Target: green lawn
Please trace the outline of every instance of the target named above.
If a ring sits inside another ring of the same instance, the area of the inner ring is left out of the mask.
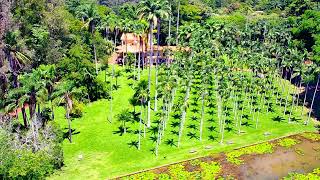
[[[130,105],[128,99],[132,97],[133,91],[128,84],[127,76],[123,76],[118,80],[120,87],[114,94],[114,119],[112,123],[108,123],[109,107],[109,101],[102,100],[88,104],[85,108],[85,112],[82,118],[76,119],[72,121],[72,128],[76,129],[76,133],[73,137],[73,143],[69,143],[66,139],[63,143],[65,161],[65,165],[62,170],[49,177],[49,179],[103,179],[110,178],[141,170],[196,157],[224,151],[229,151],[238,147],[268,140],[287,135],[305,131],[314,131],[313,125],[305,126],[300,122],[288,124],[287,120],[280,122],[272,121],[272,118],[282,113],[282,109],[276,109],[275,113],[262,114],[258,129],[255,129],[255,125],[242,128],[245,134],[237,135],[234,131],[226,132],[225,137],[225,142],[231,141],[234,143],[229,145],[225,143],[221,145],[219,142],[219,137],[217,132],[211,132],[206,129],[213,123],[205,120],[204,127],[204,133],[202,142],[195,138],[190,139],[189,132],[198,132],[188,128],[189,125],[193,125],[198,123],[191,120],[191,112],[188,112],[187,119],[184,130],[184,135],[182,139],[180,149],[174,146],[166,145],[165,141],[169,139],[173,139],[177,140],[177,136],[170,133],[171,130],[178,130],[171,127],[169,125],[159,150],[159,155],[157,159],[151,150],[156,145],[150,140],[151,134],[149,131],[146,138],[142,138],[142,146],[140,151],[134,147],[130,147],[127,143],[138,139],[138,135],[129,132],[121,136],[114,132],[118,130],[120,123],[116,121],[116,115],[123,109],[128,108],[133,109]],[[67,128],[67,122],[64,118],[64,109],[60,107],[56,109],[57,120],[62,128]],[[139,124],[129,124],[132,130],[136,130]],[[218,138],[216,140],[211,140],[207,137],[211,135]],[[204,148],[208,145],[212,146],[211,151]],[[147,79],[147,71],[144,71],[143,78]],[[265,136],[263,132],[270,132],[271,136]],[[198,151],[192,154],[188,152],[192,149]],[[210,114],[206,113],[206,120],[209,119]],[[79,155],[83,156],[82,160],[77,159]],[[171,117],[169,124],[175,120]],[[103,79],[103,73],[99,76]],[[299,117],[298,111],[295,116]]]

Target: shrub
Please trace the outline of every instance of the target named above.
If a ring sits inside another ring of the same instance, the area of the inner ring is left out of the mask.
[[[300,141],[290,138],[284,138],[286,139],[282,139],[278,141],[278,144],[283,147],[289,148],[301,142],[298,142]]]
[[[71,117],[76,118],[82,117],[84,108],[84,105],[85,107],[84,103],[80,102],[76,100],[74,100],[73,103],[73,108],[70,114]]]
[[[27,130],[19,134],[11,131],[11,126],[5,127],[6,128],[0,127],[0,179],[44,179],[46,175],[50,174],[56,169],[60,168],[63,164],[63,153],[61,145],[62,139],[62,134],[55,122],[49,122],[47,125],[38,130],[38,137],[34,143],[32,138],[29,137],[30,133],[32,136],[32,130]],[[24,141],[27,138],[31,140],[28,142]]]

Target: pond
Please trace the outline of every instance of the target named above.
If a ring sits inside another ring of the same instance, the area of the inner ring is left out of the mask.
[[[320,135],[315,133],[303,133],[301,134],[289,136],[263,143],[236,149],[230,152],[215,154],[195,159],[185,161],[164,166],[118,178],[116,179],[212,179],[221,178],[225,179],[264,180],[273,180],[280,179],[287,176],[291,173],[307,174],[313,172],[313,170],[320,167]],[[320,172],[319,174],[314,175],[320,179]]]
[[[295,145],[290,148],[278,147],[272,154],[268,154],[253,156],[255,155],[249,155],[252,157],[245,157],[245,163],[239,166],[239,179],[253,179],[251,180],[260,179],[266,179],[270,180],[277,179],[281,178],[285,176],[289,173],[295,172],[304,174],[307,173],[312,172],[313,169],[320,167],[320,142],[311,142],[305,139],[295,137],[302,141],[300,143]]]

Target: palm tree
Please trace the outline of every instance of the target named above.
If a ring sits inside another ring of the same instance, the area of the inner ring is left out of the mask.
[[[158,65],[160,53],[160,30],[161,20],[163,19],[167,19],[169,15],[169,13],[168,13],[170,9],[169,4],[168,6],[167,1],[160,1],[162,2],[161,5],[162,9],[161,9],[156,12],[158,17],[157,22],[157,57],[156,61],[155,76],[155,99],[154,97],[155,102],[154,107],[154,111],[157,111],[157,99],[158,91],[157,93],[158,79]]]
[[[176,46],[178,46],[179,42],[179,37],[178,32],[179,34],[179,28],[180,14],[180,0],[178,0],[178,6],[177,15],[176,30]]]
[[[142,52],[144,52],[144,46],[143,41],[144,43],[144,38],[146,30],[147,24],[145,21],[141,20],[137,21],[136,20],[135,29],[135,33],[137,34],[138,38],[138,67],[138,71],[137,80],[140,81],[141,59],[144,61],[144,58],[141,58],[141,51]]]
[[[83,22],[85,27],[87,27],[93,38],[92,44],[93,46],[94,59],[96,68],[96,74],[98,74],[98,63],[96,51],[96,47],[94,41],[95,37],[94,33],[95,31],[95,27],[97,23],[100,18],[97,11],[96,6],[96,5],[92,3],[90,4],[84,4],[77,7],[76,12],[75,11],[77,17],[82,19]]]
[[[141,143],[141,134],[142,118],[143,110],[145,107],[145,102],[146,102],[148,98],[147,85],[147,81],[143,80],[138,83],[139,84],[135,87],[135,91],[134,98],[136,98],[140,100],[141,107],[140,108],[139,128],[138,144],[138,148],[140,151]],[[145,122],[144,125],[145,127]]]
[[[160,14],[165,14],[165,12],[162,5],[168,3],[163,3],[166,1],[154,0],[142,0],[139,5],[138,14],[140,19],[145,18],[149,23],[149,41],[150,55],[149,64],[148,83],[148,91],[149,97],[151,94],[151,65],[153,62],[153,32],[154,26],[158,24],[158,19],[161,18]],[[147,127],[149,128],[151,124],[150,113],[151,109],[151,105],[150,98],[148,98],[148,113],[147,117],[148,117]]]
[[[118,119],[122,124],[122,126],[124,134],[126,134],[127,129],[126,124],[128,122],[132,121],[132,116],[129,110],[130,109],[123,109],[117,117]]]
[[[125,62],[128,55],[128,49],[127,38],[127,34],[132,31],[133,27],[131,26],[133,26],[133,22],[132,21],[128,19],[124,19],[122,22],[122,32],[124,33],[125,39],[126,45],[125,43],[126,49],[126,54],[123,58],[123,66],[127,65],[126,64],[126,62]]]
[[[19,52],[20,47],[17,44],[17,35],[14,33],[8,32],[6,37],[5,40],[5,45],[3,50],[5,55],[5,59],[7,59],[9,66],[9,72],[10,72],[13,79],[13,87],[15,88],[19,88],[20,86],[18,79],[20,72],[25,64],[29,63],[31,60],[29,57],[20,51]],[[21,108],[23,119],[25,123],[25,126],[27,126],[27,117],[24,105],[23,103]],[[19,102],[16,102],[16,106],[17,104]]]
[[[73,96],[78,94],[82,94],[82,89],[78,88],[75,88],[75,82],[68,80],[64,80],[66,81],[62,81],[62,83],[58,84],[57,85],[54,92],[52,93],[52,97],[56,104],[61,104],[63,101],[66,113],[66,116],[65,116],[68,122],[68,128],[69,138],[69,142],[72,143],[72,137],[71,120],[70,113],[72,112],[73,106]]]
[[[320,79],[320,75],[317,76],[317,81],[313,95],[312,102],[311,101],[310,111],[309,112],[307,121],[305,121],[305,123],[307,126],[310,120],[312,110],[314,103],[314,102],[318,88]]]

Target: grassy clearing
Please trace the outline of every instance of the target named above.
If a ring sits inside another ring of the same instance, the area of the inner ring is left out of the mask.
[[[170,119],[168,129],[159,150],[159,156],[156,158],[152,151],[156,144],[151,140],[153,136],[152,131],[148,130],[145,138],[142,138],[142,145],[140,151],[130,144],[138,139],[138,135],[133,132],[139,127],[137,123],[129,124],[128,133],[122,134],[117,131],[121,123],[116,120],[116,115],[124,109],[127,108],[133,109],[128,100],[133,96],[133,91],[130,85],[133,81],[128,79],[124,71],[122,76],[118,79],[119,89],[113,93],[114,98],[113,103],[113,123],[108,123],[109,111],[109,100],[102,100],[87,104],[83,117],[72,120],[72,127],[74,130],[73,143],[69,143],[66,139],[63,144],[65,161],[65,166],[48,179],[97,179],[110,178],[138,171],[183,160],[219,152],[228,152],[235,148],[255,143],[267,141],[278,137],[306,131],[315,131],[312,124],[306,126],[302,125],[302,120],[288,124],[284,117],[279,117],[283,110],[278,107],[274,108],[274,112],[266,113],[260,115],[259,125],[257,129],[254,127],[252,117],[246,109],[244,113],[249,115],[242,128],[243,133],[238,135],[232,125],[225,133],[225,141],[230,143],[219,144],[219,134],[215,129],[217,123],[215,111],[211,112],[206,109],[204,125],[203,140],[199,142],[197,128],[199,121],[193,120],[193,116],[192,107],[189,108],[183,137],[182,137],[180,149],[176,147],[177,135],[171,132],[177,131],[178,127],[170,126],[178,121],[173,118]],[[60,106],[56,111],[57,120],[62,128],[67,128],[67,121],[64,118],[64,109]],[[299,119],[300,117],[300,110],[292,114]],[[143,78],[147,80],[147,71],[143,71]],[[152,111],[152,119],[156,118],[155,113]],[[102,71],[100,78],[104,79],[104,74]],[[79,154],[83,156],[82,160],[78,159]],[[191,149],[195,150],[195,153],[189,153]],[[212,149],[204,148],[211,145]],[[265,132],[271,133],[266,137]],[[138,106],[135,111],[140,111]],[[169,143],[172,139],[174,143]],[[190,98],[194,98],[192,94]],[[67,129],[63,130],[67,133]],[[197,105],[199,107],[201,103]]]

